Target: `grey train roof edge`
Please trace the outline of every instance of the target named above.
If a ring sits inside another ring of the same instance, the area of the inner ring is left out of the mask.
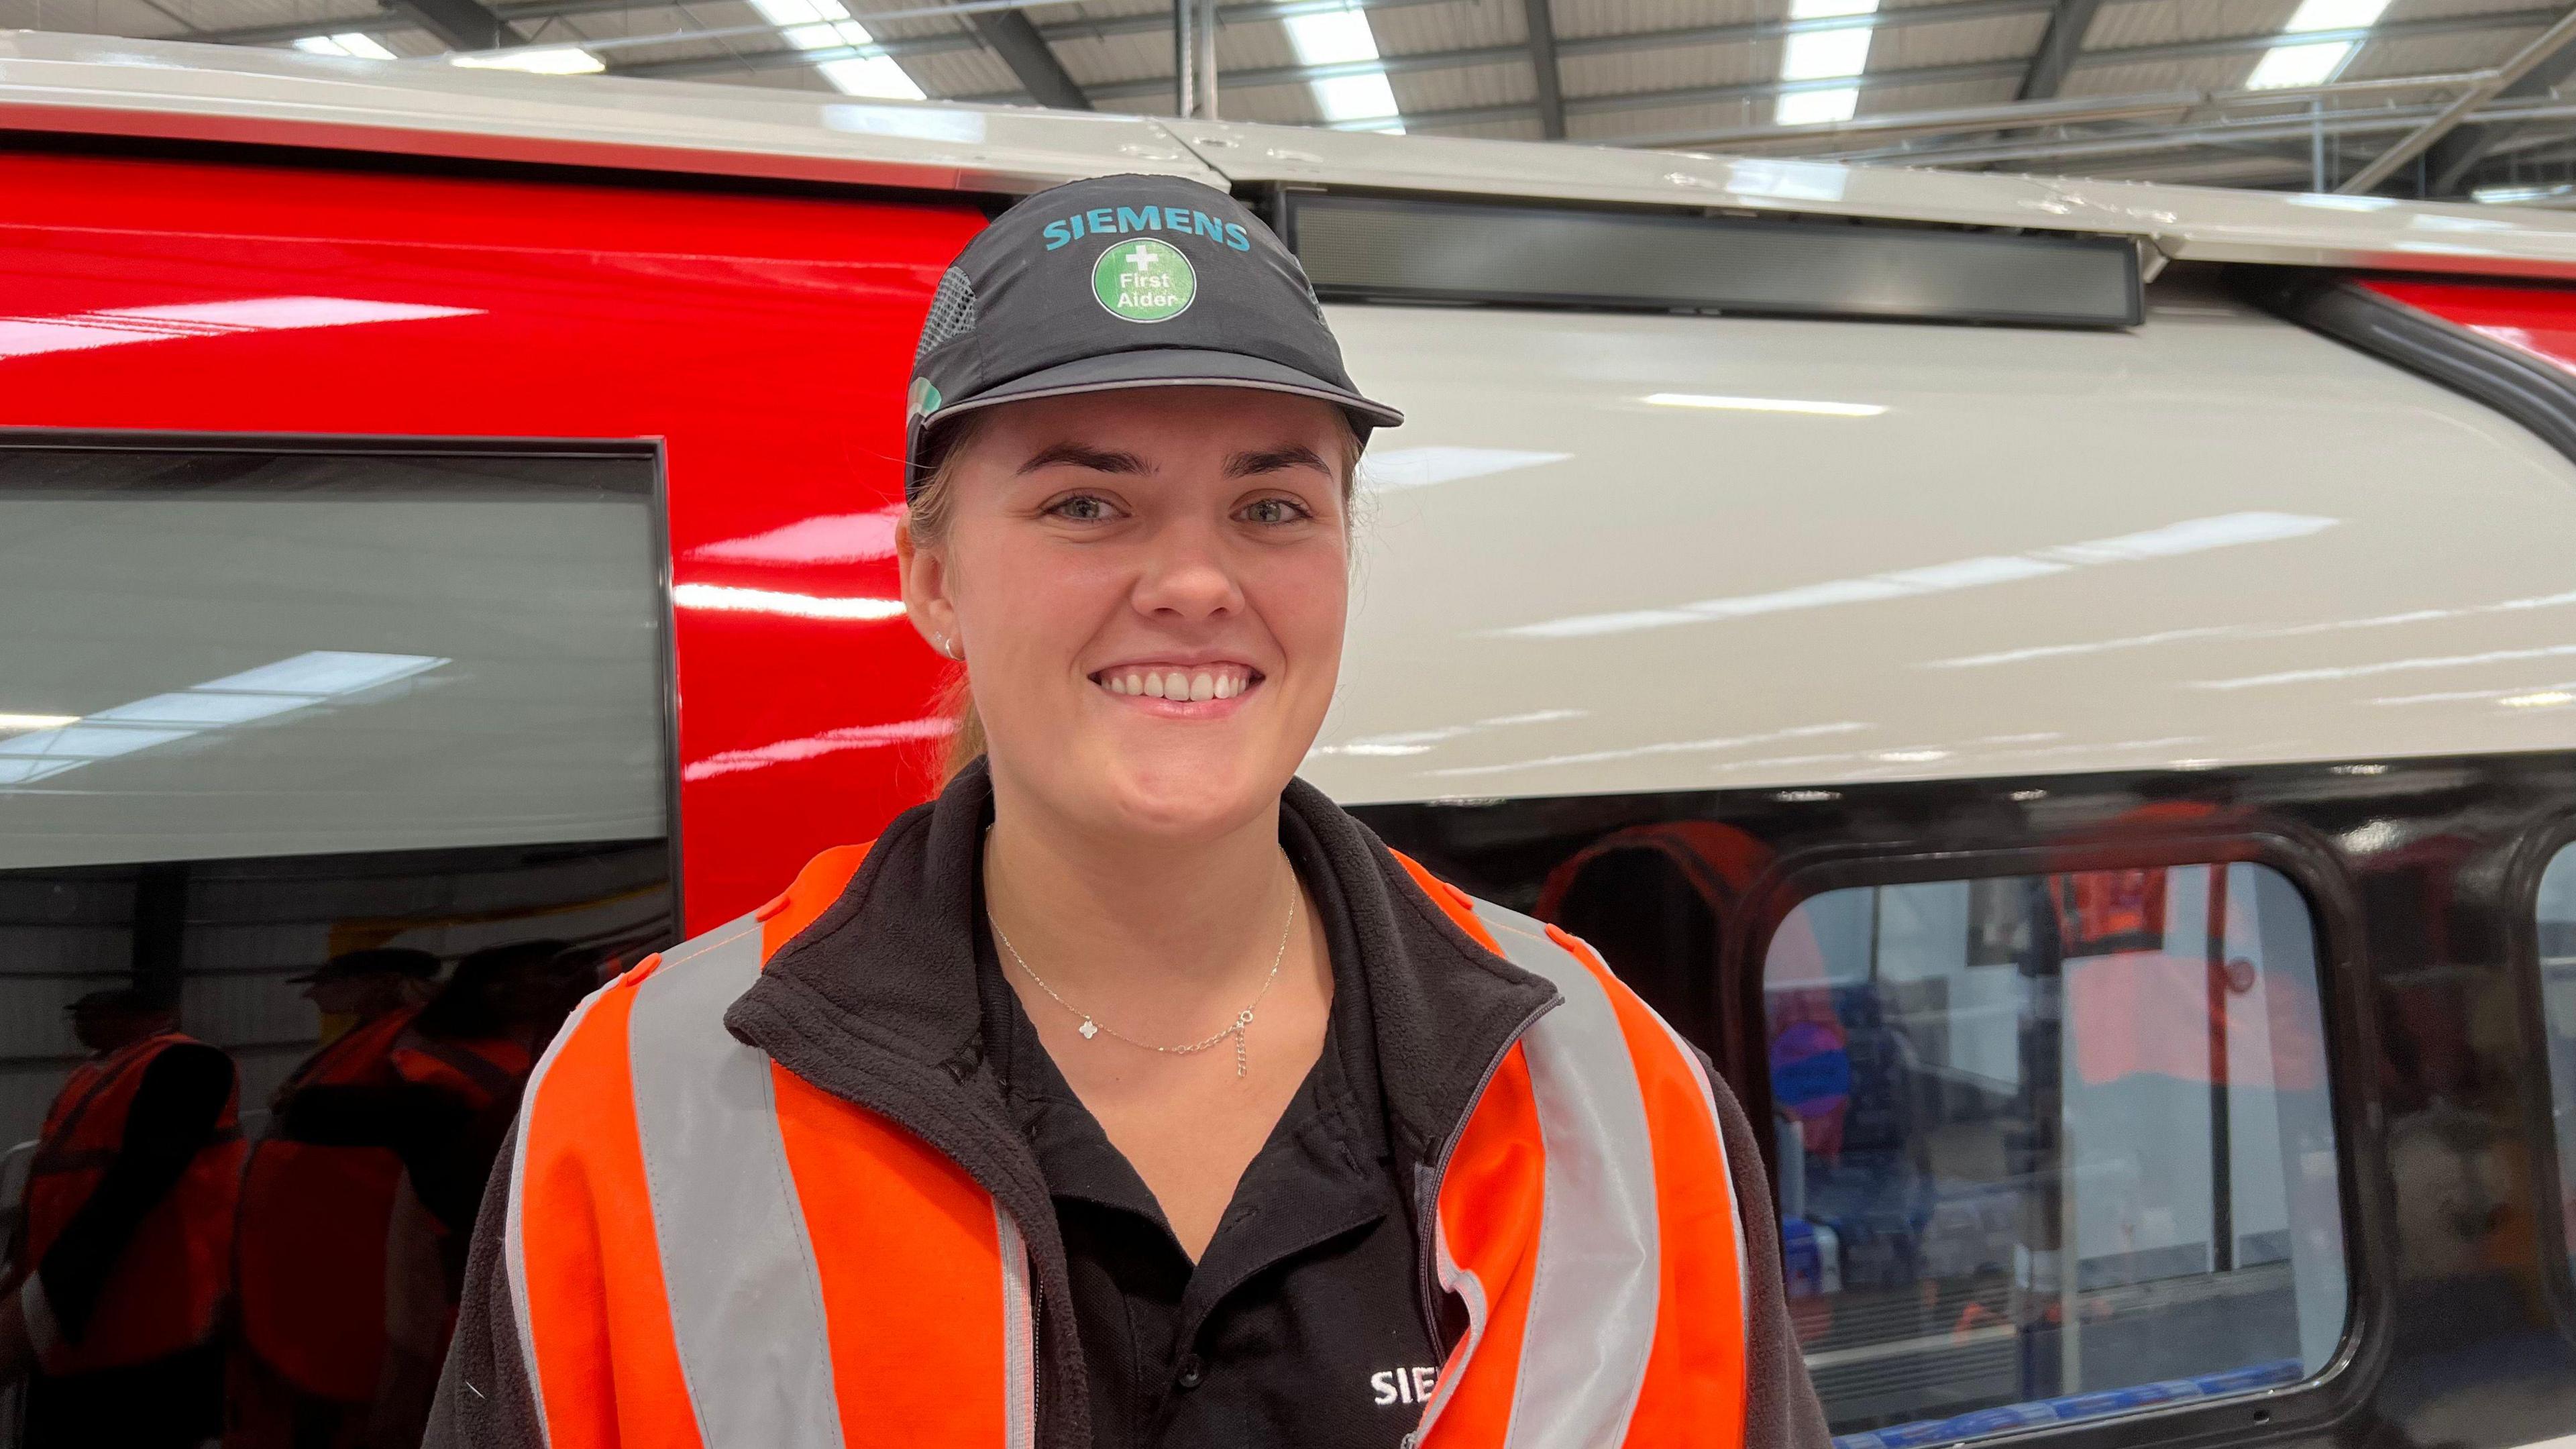
[[[1218,183],[1288,183],[1855,217],[2131,236],[2173,259],[2551,276],[2576,274],[2576,216],[2373,198],[1858,166],[1824,162],[1355,132],[934,102],[869,101],[716,84],[526,75],[416,61],[379,62],[252,48],[11,31],[0,33],[0,128],[284,145],[1013,194],[1116,170],[1167,173]]]

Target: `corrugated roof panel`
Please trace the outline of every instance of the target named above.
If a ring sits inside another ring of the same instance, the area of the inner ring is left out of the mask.
[[[1471,47],[1521,43],[1527,34],[1521,0],[1454,0],[1444,4],[1387,7],[1366,12],[1381,54],[1418,53]]]
[[[931,97],[997,95],[1024,90],[1021,80],[996,53],[980,48],[901,56],[898,63]]]
[[[2038,13],[1949,23],[1901,26],[1874,35],[1869,58],[1869,70],[1876,71],[2009,58],[2022,59],[2034,53],[2046,28],[2047,15]]]
[[[2019,84],[2018,76],[1990,81],[1940,84],[1874,87],[1862,91],[1857,112],[1861,116],[1897,114],[2006,103],[2014,99]]]
[[[2346,65],[2341,78],[2354,79],[2461,72],[2499,66],[2541,31],[2535,26],[2526,29],[2485,31],[2454,35],[2391,39],[2368,44]]]
[[[2086,49],[2101,49],[2278,32],[2296,10],[2298,0],[2128,0],[2103,6],[2087,36]]]
[[[1172,42],[1168,30],[1142,34],[1073,38],[1051,42],[1051,48],[1077,82],[1089,84],[1154,75],[1169,76],[1172,63]],[[1220,67],[1229,53],[1226,31],[1220,31]]]
[[[2124,95],[2185,89],[2239,89],[2256,62],[2255,52],[2189,60],[2142,62],[2118,65],[2084,65],[2071,70],[2060,92],[2065,97]]]
[[[183,39],[187,28],[141,0],[28,0],[0,0],[0,28],[21,28],[149,38]]]
[[[1786,0],[1555,0],[1552,10],[1559,38],[1623,34],[1696,26],[1733,24],[1783,17],[1787,12]]]
[[[1780,47],[1775,43],[1753,45],[1691,46],[1560,58],[1561,84],[1567,96],[1594,96],[1749,83],[1777,77]]]
[[[1408,114],[1531,102],[1536,95],[1536,77],[1526,62],[1391,75],[1389,80],[1400,109]]]
[[[1523,120],[1490,122],[1438,129],[1437,134],[1485,139],[1515,141],[1540,141],[1545,139],[1540,122],[1533,116]]]
[[[1570,139],[1610,144],[1633,135],[1689,135],[1721,132],[1767,123],[1771,112],[1768,100],[1661,107],[1596,113],[1569,113],[1567,126]]]

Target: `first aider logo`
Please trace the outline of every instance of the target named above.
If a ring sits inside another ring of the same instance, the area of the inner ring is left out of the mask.
[[[1093,268],[1092,283],[1096,299],[1110,314],[1135,323],[1156,323],[1176,317],[1188,309],[1195,297],[1196,279],[1192,264],[1178,248],[1155,239],[1122,239],[1100,255]]]

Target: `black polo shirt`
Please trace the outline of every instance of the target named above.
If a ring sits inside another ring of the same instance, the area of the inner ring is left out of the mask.
[[[1438,1365],[1421,1301],[1417,1240],[1389,1142],[1365,991],[1347,909],[1291,816],[1281,832],[1327,927],[1335,994],[1319,1059],[1244,1174],[1200,1262],[1191,1264],[1147,1186],[1065,1081],[1003,976],[977,896],[976,956],[989,1062],[1034,1150],[1051,1193],[1068,1258],[1097,1449],[1227,1445],[1323,1445],[1393,1449],[1418,1422]]]

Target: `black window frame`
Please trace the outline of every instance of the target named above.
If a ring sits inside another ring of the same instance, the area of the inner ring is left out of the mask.
[[[2360,901],[2332,849],[2297,826],[2278,830],[2149,829],[2111,841],[2045,842],[1963,850],[1828,845],[1784,855],[1747,889],[1735,920],[1727,922],[1716,991],[1732,1080],[1755,1123],[1772,1120],[1772,1100],[1764,1033],[1763,972],[1770,944],[1791,910],[1831,890],[2089,871],[2248,863],[2276,870],[2300,892],[2315,931],[2319,1003],[2334,1127],[2348,1307],[2341,1338],[2322,1370],[2293,1384],[1993,1434],[1959,1442],[2122,1449],[2189,1442],[2319,1435],[2365,1406],[2394,1348],[2395,1306],[2392,1286],[2372,1265],[2393,1261],[2393,1185],[2378,1124],[2385,1121],[2374,1073],[2354,1068],[2381,1059],[2371,1013],[2359,1002],[2370,982]],[[1767,1133],[1756,1132],[1774,1188],[1770,1211],[1779,1214],[1777,1149]]]
[[[2576,818],[2569,818],[2526,836],[2507,863],[2505,947],[2513,973],[2524,1051],[2541,1064],[2525,1097],[2526,1139],[2531,1156],[2534,1224],[2543,1266],[2542,1290],[2561,1335],[2576,1344],[2576,1240],[2576,1219],[2567,1212],[2569,1173],[2576,1165],[2561,1160],[2555,1110],[2562,1084],[2556,1081],[2549,1060],[2539,933],[2540,889],[2550,865],[2559,854],[2576,846]],[[2562,1085],[2572,1104],[2576,1102],[2576,1079]]]
[[[645,462],[649,466],[648,523],[658,607],[655,618],[662,754],[659,787],[663,802],[673,930],[686,932],[674,581],[669,521],[669,477],[666,443],[661,437],[596,438],[251,432],[139,429],[91,429],[0,426],[0,457],[13,452],[221,453],[348,458],[397,457],[554,458],[583,457]]]

